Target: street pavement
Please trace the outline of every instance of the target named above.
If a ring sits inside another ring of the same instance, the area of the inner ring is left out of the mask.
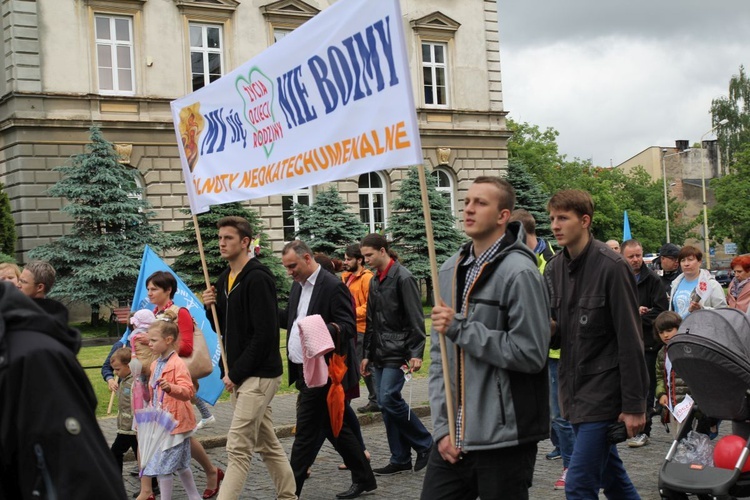
[[[629,474],[643,500],[658,500],[657,482],[659,469],[671,443],[671,437],[655,419],[650,444],[639,449],[631,449],[623,444],[619,446],[619,451]],[[333,500],[336,493],[347,490],[351,483],[350,473],[337,468],[342,461],[330,444],[326,442],[320,452],[300,497],[304,500]],[[564,491],[554,491],[553,486],[562,471],[561,460],[549,461],[544,457],[552,448],[550,440],[540,442],[530,498],[535,499],[564,499]],[[232,413],[231,403],[223,402],[212,408],[217,421],[214,425],[197,432],[196,436],[203,442],[212,461],[221,468],[226,468],[225,440]],[[425,471],[417,473],[410,472],[387,477],[378,477],[378,489],[361,497],[365,499],[418,499]],[[360,415],[364,440],[371,455],[373,469],[387,465],[389,454],[384,427],[379,414]],[[286,451],[290,455],[293,441],[292,430],[295,418],[296,393],[275,396],[272,406],[276,430]],[[263,500],[275,498],[273,485],[261,460],[256,456],[241,499]],[[406,385],[403,395],[408,402],[410,385],[412,406],[420,414],[427,428],[431,429],[428,401],[427,378],[414,378]],[[139,482],[127,472],[135,468],[135,462],[125,462],[124,480],[129,496],[138,491]],[[115,439],[116,423],[114,418],[102,418],[99,422],[109,444]],[[205,487],[205,475],[194,460],[193,471],[200,493]],[[173,499],[180,500],[187,499],[179,480],[175,480]],[[352,405],[355,409],[367,403],[366,397],[353,400]]]

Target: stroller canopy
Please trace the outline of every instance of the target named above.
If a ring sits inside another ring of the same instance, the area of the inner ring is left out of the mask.
[[[744,313],[736,309],[724,308],[712,310],[700,309],[689,315],[682,323],[677,334],[670,342],[667,349],[668,356],[677,375],[685,381],[693,398],[701,409],[709,416],[722,419],[741,420],[750,418],[750,405],[747,398],[750,387],[750,323]]]

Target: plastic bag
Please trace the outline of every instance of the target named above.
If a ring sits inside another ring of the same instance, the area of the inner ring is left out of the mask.
[[[673,459],[675,462],[687,464],[700,464],[706,466],[713,466],[713,446],[710,438],[706,435],[691,430],[678,444],[677,450]]]

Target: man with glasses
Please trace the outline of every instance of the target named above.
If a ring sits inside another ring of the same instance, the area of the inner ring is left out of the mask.
[[[47,262],[38,260],[34,260],[29,262],[24,268],[18,280],[19,284],[18,288],[27,296],[34,299],[44,299],[51,290],[54,285],[56,276],[56,272],[52,265]]]

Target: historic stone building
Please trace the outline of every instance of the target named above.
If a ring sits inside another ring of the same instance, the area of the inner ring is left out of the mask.
[[[18,235],[17,258],[23,262],[28,251],[65,233],[71,222],[60,210],[65,200],[46,196],[46,190],[60,178],[52,168],[66,163],[72,155],[83,152],[91,124],[99,125],[107,139],[117,144],[124,163],[130,165],[165,232],[181,229],[187,216],[179,210],[188,206],[169,105],[170,101],[208,84],[252,57],[336,1],[332,0],[0,0],[3,19],[3,75],[0,82],[0,179],[9,195]],[[401,4],[425,163],[438,176],[440,189],[450,196],[457,218],[460,212],[459,201],[473,178],[485,174],[498,174],[506,169],[508,131],[503,110],[496,0],[401,0]],[[404,170],[387,170],[335,183],[352,207],[373,230],[387,224],[390,201],[398,191]],[[311,203],[319,186],[251,202],[259,212],[276,249],[292,236],[295,223],[291,208],[293,202]]]

